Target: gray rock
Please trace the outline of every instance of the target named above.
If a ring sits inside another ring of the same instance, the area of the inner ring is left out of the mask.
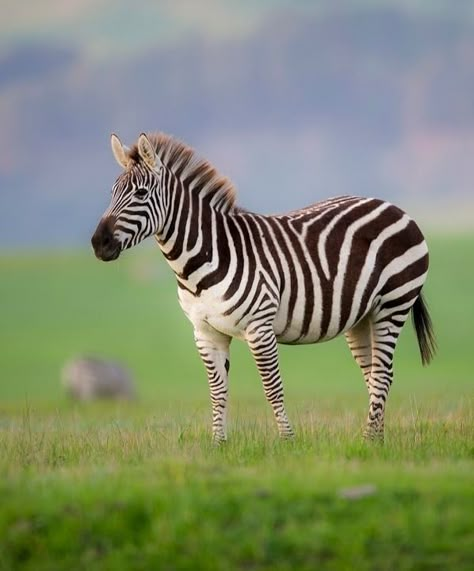
[[[376,486],[371,484],[365,484],[339,490],[339,497],[350,500],[357,500],[369,496],[374,495],[377,491]]]
[[[85,401],[97,399],[131,399],[135,397],[135,391],[132,376],[123,366],[115,362],[93,357],[77,357],[67,362],[63,367],[61,373],[61,381],[67,393],[73,399]]]

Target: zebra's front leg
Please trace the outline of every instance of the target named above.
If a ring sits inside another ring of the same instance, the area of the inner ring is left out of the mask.
[[[255,360],[259,373],[261,377],[266,398],[272,407],[277,424],[280,437],[285,439],[292,438],[294,434],[286,413],[284,403],[284,394],[282,381],[279,368],[277,342],[272,326],[260,327],[256,328],[249,328],[246,335],[246,340]]]
[[[231,338],[216,331],[208,327],[195,330],[195,340],[198,351],[203,362],[206,368],[209,386],[212,409],[212,429],[213,439],[216,444],[226,441],[226,421],[228,394],[228,374],[230,365],[229,354],[229,347]]]

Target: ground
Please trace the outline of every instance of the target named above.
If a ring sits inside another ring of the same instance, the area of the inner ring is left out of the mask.
[[[144,248],[132,251],[114,264],[101,264],[89,253],[6,253],[0,256],[0,500],[0,569],[328,569],[471,569],[474,565],[474,448],[472,326],[472,236],[434,236],[429,239],[432,269],[425,291],[438,335],[440,351],[433,365],[422,369],[410,324],[403,333],[395,363],[395,382],[388,401],[385,447],[367,446],[360,438],[368,404],[364,382],[342,339],[311,347],[282,347],[281,354],[288,409],[297,435],[294,442],[280,442],[250,356],[242,342],[233,342],[229,441],[221,448],[211,445],[210,414],[204,370],[194,349],[191,329],[178,306],[173,280],[157,249]],[[60,367],[68,358],[78,353],[95,354],[121,359],[136,375],[139,397],[136,402],[77,404],[67,401],[59,382]]]

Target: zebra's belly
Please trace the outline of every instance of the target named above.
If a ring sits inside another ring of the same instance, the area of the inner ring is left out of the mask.
[[[278,342],[284,344],[311,344],[330,340],[347,331],[356,324],[351,321],[341,326],[339,322],[335,323],[325,323],[323,317],[322,312],[316,310],[310,317],[306,313],[307,309],[302,304],[299,308],[295,308],[295,310],[290,317],[284,307],[280,307],[275,317],[274,324],[274,330]]]
[[[196,297],[184,290],[179,290],[178,295],[181,307],[188,318],[197,330],[210,326],[218,332],[232,337],[245,340],[247,328],[259,317],[260,310],[256,308],[248,312],[239,310],[228,313],[229,307],[233,307],[230,302],[223,302],[220,291],[217,295],[210,292],[203,292],[200,297]],[[308,307],[303,302],[297,303],[290,313],[284,298],[275,315],[273,322],[273,327],[278,342],[284,344],[311,344],[329,340],[350,329],[355,323],[350,321],[342,327],[338,321],[324,319],[323,312],[319,311],[320,304],[314,304],[310,315],[308,315]]]

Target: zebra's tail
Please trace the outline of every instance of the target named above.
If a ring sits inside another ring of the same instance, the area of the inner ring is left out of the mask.
[[[427,306],[422,293],[420,293],[413,306],[412,311],[412,320],[416,333],[421,356],[422,364],[424,365],[428,365],[436,353],[437,345],[432,322]]]

